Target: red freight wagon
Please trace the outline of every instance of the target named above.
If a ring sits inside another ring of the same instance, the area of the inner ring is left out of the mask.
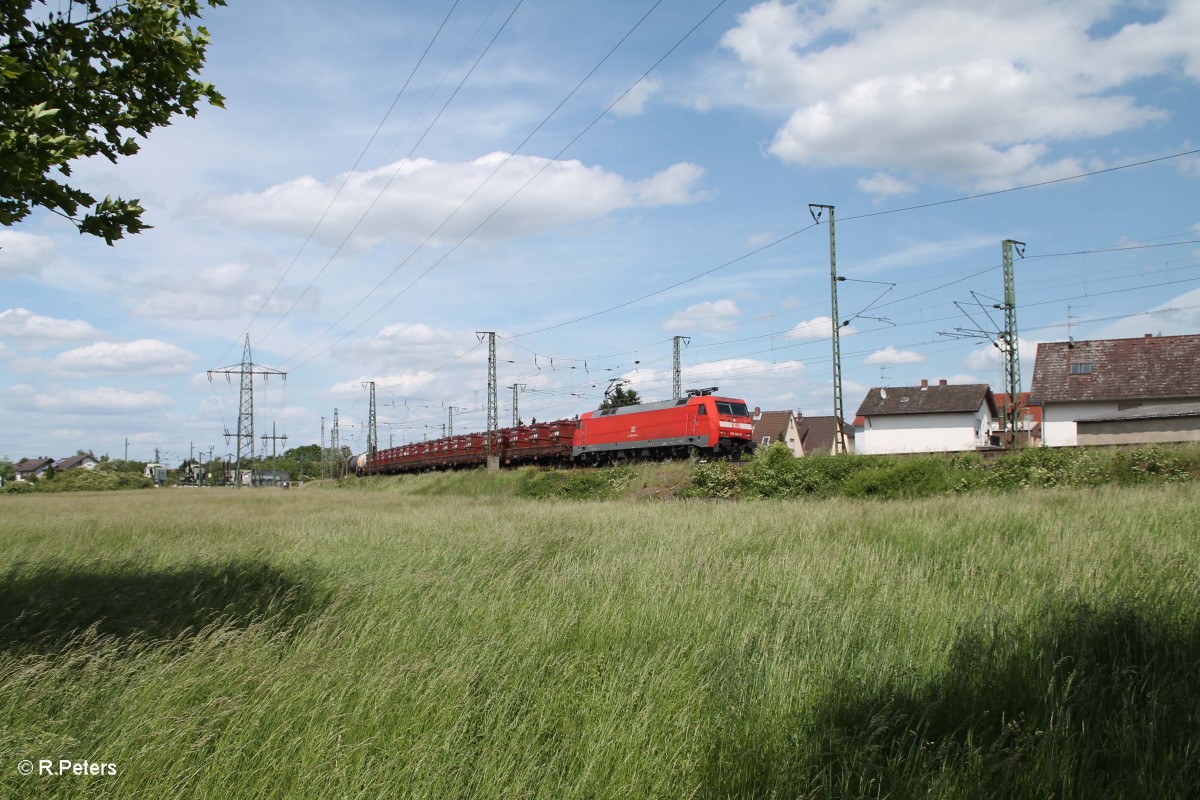
[[[627,457],[684,456],[697,452],[730,456],[734,458],[752,450],[752,421],[744,400],[701,395],[678,400],[621,407],[585,413],[581,418],[573,449],[574,459],[592,463]]]

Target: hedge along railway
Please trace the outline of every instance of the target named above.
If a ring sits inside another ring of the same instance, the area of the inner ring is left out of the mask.
[[[358,475],[416,472],[427,470],[486,466],[490,457],[506,467],[534,464],[596,466],[632,460],[668,459],[695,456],[724,456],[736,460],[753,450],[752,435],[753,423],[744,400],[704,394],[696,394],[677,400],[611,408],[584,413],[579,419],[504,428],[492,434],[474,433],[365,453],[355,457],[351,466]]]

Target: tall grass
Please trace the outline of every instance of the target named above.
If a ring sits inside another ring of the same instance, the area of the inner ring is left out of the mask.
[[[589,502],[373,491],[200,491],[0,498],[0,719],[0,795],[18,797],[973,797],[1189,797],[1200,788],[1200,755],[1194,742],[1200,714],[1200,558],[1194,518],[1200,489],[1186,485],[1023,493],[1000,505],[965,496],[875,504],[841,499],[759,504]],[[14,768],[23,757],[116,762],[117,777],[21,777]]]

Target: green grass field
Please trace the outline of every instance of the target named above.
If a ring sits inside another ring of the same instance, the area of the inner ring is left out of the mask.
[[[461,496],[439,480],[366,483],[358,490],[174,490],[0,497],[0,797],[505,798],[935,797],[1175,798],[1200,797],[1200,489],[1194,484],[949,496],[917,501],[609,502],[516,499],[474,474]],[[19,775],[24,759],[115,764],[116,776]]]

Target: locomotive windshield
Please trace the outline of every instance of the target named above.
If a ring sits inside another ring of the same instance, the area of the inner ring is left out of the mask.
[[[737,402],[717,401],[716,406],[719,414],[738,416],[747,416],[749,415],[747,406],[743,403]]]

